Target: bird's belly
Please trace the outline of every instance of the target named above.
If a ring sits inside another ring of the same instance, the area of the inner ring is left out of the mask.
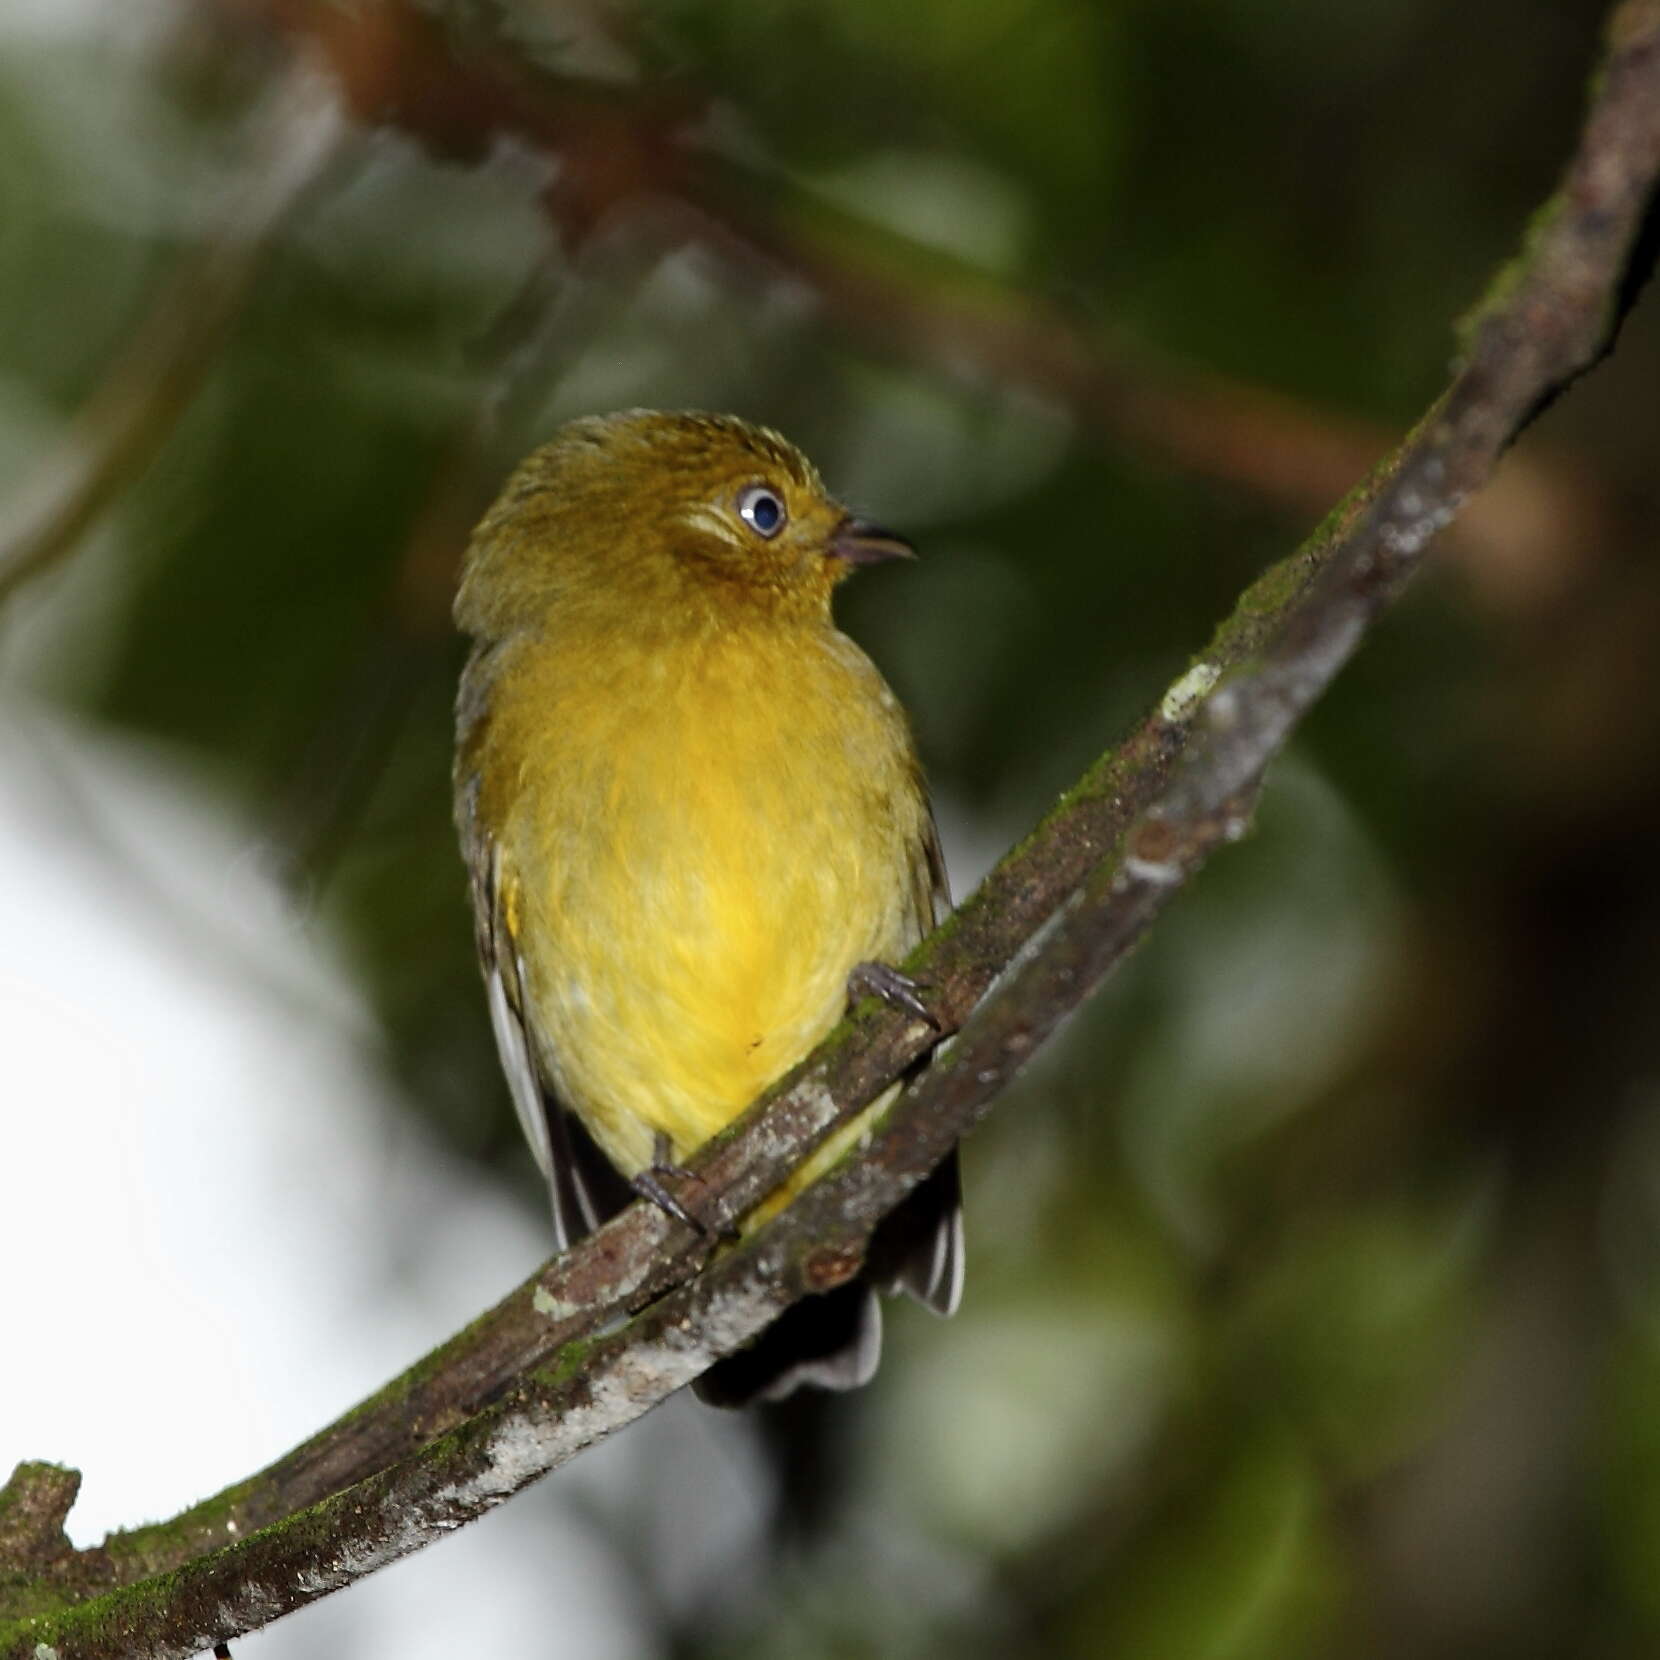
[[[613,777],[603,809],[607,834],[570,837],[581,854],[548,859],[539,922],[549,939],[545,971],[531,991],[560,1094],[619,1168],[630,1175],[660,1155],[660,1136],[677,1161],[725,1125],[829,1031],[844,1010],[847,971],[859,960],[900,955],[907,946],[905,859],[887,815],[861,811],[821,775],[803,792],[786,774],[708,754],[696,768],[676,767],[676,789],[657,777],[641,790]]]

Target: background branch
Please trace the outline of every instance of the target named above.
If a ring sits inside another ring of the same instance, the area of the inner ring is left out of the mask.
[[[248,188],[232,221],[214,241],[181,260],[132,339],[0,524],[0,600],[63,556],[162,448],[236,321],[274,245],[349,146],[348,113],[363,131],[401,130],[441,156],[474,163],[507,135],[560,164],[544,199],[550,219],[574,249],[630,221],[643,240],[665,246],[687,238],[719,252],[741,279],[806,283],[835,325],[873,351],[1030,389],[1058,402],[1099,437],[1297,516],[1319,510],[1386,451],[1384,428],[1214,371],[1166,360],[1001,283],[989,273],[843,211],[755,162],[708,147],[701,135],[719,107],[704,91],[623,91],[522,61],[504,43],[457,58],[440,20],[402,0],[349,10],[308,0],[203,0],[228,38],[277,30],[299,48],[284,81],[256,112]],[[1623,511],[1588,459],[1544,456],[1519,462],[1461,517],[1456,537],[1480,591],[1499,607],[1548,606],[1565,583],[1558,554],[1568,531],[1592,546],[1608,540]],[[481,451],[478,480],[459,480],[463,496],[484,495],[494,458]],[[318,70],[333,78],[338,98],[320,96]]]
[[[136,478],[160,450],[230,334],[273,245],[327,177],[351,131],[337,100],[313,70],[297,65],[270,87],[250,117],[250,153],[243,188],[218,235],[182,258],[127,343],[52,452],[31,470],[28,486],[12,499],[0,528],[0,602],[74,548],[91,524]]]
[[[891,1110],[870,1143],[763,1229],[709,1263],[701,1240],[637,1205],[362,1406],[262,1474],[168,1524],[117,1535],[85,1553],[53,1549],[69,1479],[21,1468],[0,1508],[0,1537],[11,1541],[5,1609],[48,1609],[0,1629],[0,1656],[35,1657],[44,1643],[63,1660],[133,1654],[186,1655],[270,1620],[440,1536],[638,1416],[754,1334],[791,1301],[856,1273],[873,1226],[965,1132],[1067,1013],[1081,1002],[1218,846],[1242,833],[1266,766],[1421,561],[1424,549],[1530,418],[1604,350],[1643,273],[1630,266],[1660,170],[1660,2],[1631,0],[1613,16],[1608,56],[1577,155],[1522,254],[1477,316],[1463,365],[1416,431],[1312,539],[1253,586],[1206,651],[1123,746],[1102,759],[912,960],[957,1044]],[[834,1127],[898,1076],[933,1040],[923,1029],[867,1007],[696,1161],[717,1218],[741,1215]],[[635,1313],[626,1327],[594,1336],[619,1312]],[[8,1515],[47,1517],[6,1532]]]

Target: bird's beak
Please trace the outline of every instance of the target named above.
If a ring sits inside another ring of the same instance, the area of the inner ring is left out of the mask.
[[[857,518],[849,517],[842,521],[831,538],[830,550],[833,555],[854,566],[872,564],[898,558],[910,559],[916,556],[913,546],[897,534]]]

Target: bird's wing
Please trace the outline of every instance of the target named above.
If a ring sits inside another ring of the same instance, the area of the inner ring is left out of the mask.
[[[924,916],[924,933],[931,931],[953,908],[949,879],[935,814],[930,803],[927,809],[922,845],[922,866],[928,877],[928,904]]]
[[[516,935],[517,882],[499,847],[486,837],[487,845],[475,848],[479,856],[470,860],[478,948],[487,988],[488,1003],[500,1056],[521,1128],[548,1183],[557,1245],[563,1250],[595,1229],[628,1195],[617,1191],[621,1183],[557,1097],[526,1019],[525,975]]]
[[[935,1170],[883,1223],[872,1249],[877,1263],[892,1264],[885,1276],[889,1289],[904,1291],[940,1315],[954,1314],[961,1298],[964,1268],[964,1246],[959,1159],[955,1148]],[[930,808],[913,865],[916,938],[921,939],[951,908],[949,884],[936,821]]]

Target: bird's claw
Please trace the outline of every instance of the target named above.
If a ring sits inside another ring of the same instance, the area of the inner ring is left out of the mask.
[[[891,965],[876,961],[864,961],[855,965],[848,975],[847,990],[850,1003],[867,993],[911,1015],[936,1031],[941,1030],[941,1024],[920,996],[924,986]]]
[[[640,1171],[632,1180],[631,1185],[637,1194],[653,1203],[666,1214],[690,1227],[703,1238],[718,1237],[728,1240],[737,1237],[739,1231],[729,1225],[715,1227],[691,1211],[665,1182],[702,1184],[696,1173],[665,1160],[660,1160]]]

